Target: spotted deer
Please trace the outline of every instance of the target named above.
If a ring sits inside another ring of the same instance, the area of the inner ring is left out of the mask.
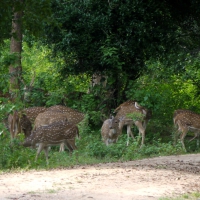
[[[35,120],[34,130],[36,130],[38,127],[43,126],[49,125],[52,123],[61,121],[66,119],[68,122],[76,125],[84,119],[84,114],[78,111],[71,108],[60,105],[57,105],[47,108],[45,112],[39,114]],[[58,151],[64,151],[64,144],[63,142],[60,146],[60,150]],[[70,144],[66,146],[69,148]],[[73,141],[69,142],[70,143]]]
[[[123,128],[123,126],[127,126],[127,147],[129,144],[129,139],[130,135],[133,139],[134,138],[133,134],[131,130],[132,125],[135,124],[139,130],[139,135],[143,136],[142,137],[141,145],[145,144],[144,143],[145,137],[145,132],[147,124],[150,119],[152,115],[151,111],[139,105],[138,102],[131,100],[130,100],[123,103],[114,110],[114,113],[116,113],[115,120],[119,122],[119,127]],[[128,117],[127,114],[131,114],[134,113],[139,113],[143,115],[141,119],[137,119],[135,120]],[[119,136],[121,134],[120,132]],[[122,119],[124,120],[119,120]]]
[[[46,126],[41,126],[32,132],[32,134],[27,138],[23,144],[24,147],[32,147],[34,148],[38,146],[38,150],[37,151],[35,161],[38,157],[41,151],[44,150],[46,158],[47,164],[48,162],[48,158],[49,146],[55,145],[59,145],[62,143],[66,144],[71,152],[77,148],[74,141],[75,141],[76,136],[79,137],[79,132],[78,127],[74,124],[71,123],[66,120],[61,120]]]
[[[44,107],[29,107],[31,108],[27,108],[20,111],[14,111],[12,115],[11,113],[8,117],[8,125],[9,131],[11,135],[11,140],[13,140],[19,133],[24,132],[25,136],[25,138],[29,136],[31,133],[32,128],[32,124],[33,124],[35,119],[39,113],[43,112],[47,109]]]
[[[190,141],[194,140],[198,135],[199,137],[200,131],[200,114],[198,114],[194,112],[189,110],[179,109],[174,111],[173,119],[175,127],[176,126],[178,126],[178,133],[181,133],[180,138],[181,143],[184,150],[186,151],[184,140],[186,136],[186,135],[189,131],[193,132],[195,136],[190,140]]]
[[[123,124],[123,119],[119,119],[119,120],[114,118],[114,116],[110,117],[112,118],[106,119],[103,123],[103,124],[101,128],[101,134],[103,142],[108,146],[109,144],[116,143],[120,134],[121,134],[122,130],[124,124]],[[118,122],[122,122],[122,123],[120,123]]]

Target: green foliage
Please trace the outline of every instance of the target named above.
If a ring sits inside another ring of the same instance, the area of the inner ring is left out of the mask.
[[[0,154],[1,160],[0,165],[0,169],[15,169],[19,167],[22,168],[29,168],[30,160],[28,160],[34,157],[35,152],[30,149],[24,149],[24,147],[20,145],[20,141],[21,143],[22,139],[15,139],[11,144],[10,139],[6,133],[5,132],[2,136],[1,134],[0,142],[1,140]]]
[[[147,136],[147,144],[141,148],[140,147],[139,136],[134,140],[131,139],[129,146],[126,146],[126,135],[124,134],[119,138],[118,142],[107,147],[101,140],[100,130],[98,129],[95,130],[89,123],[89,115],[86,114],[85,118],[79,125],[80,135],[80,139],[75,140],[78,150],[73,152],[72,156],[69,155],[68,151],[60,153],[58,152],[58,148],[51,148],[49,155],[49,165],[47,165],[43,151],[39,157],[37,162],[34,161],[36,154],[36,149],[25,148],[19,144],[23,143],[24,136],[20,134],[11,144],[9,133],[6,130],[4,134],[0,134],[0,141],[2,145],[0,147],[0,170],[21,169],[40,169],[45,168],[49,169],[59,167],[68,167],[73,166],[79,164],[89,164],[101,162],[109,162],[121,160],[122,161],[140,159],[140,158],[157,156],[158,155],[168,155],[184,153],[179,142],[176,146],[172,146],[171,142],[163,143],[159,140],[154,139],[151,143]]]
[[[185,199],[192,200],[198,200],[200,196],[200,193],[198,192],[193,192],[191,193],[187,193],[177,197],[163,197],[158,199],[161,200],[187,200]]]
[[[117,0],[114,4],[104,0],[100,2],[90,1],[67,1],[64,5],[58,0],[53,2],[52,7],[53,16],[59,26],[47,26],[47,32],[46,43],[51,44],[55,54],[60,58],[65,57],[62,74],[73,73],[91,73],[97,71],[104,71],[109,72],[115,75],[119,74],[123,71],[127,77],[134,79],[139,76],[144,69],[144,62],[151,57],[157,58],[164,54],[177,48],[177,40],[179,39],[177,31],[177,27],[171,17],[167,4],[163,2],[153,1],[144,2],[140,1],[133,1],[129,0],[125,3]]]
[[[24,33],[29,34],[29,36],[33,35],[38,36],[43,32],[44,28],[42,28],[45,22],[46,23],[52,23],[52,19],[50,18],[51,14],[51,10],[50,8],[51,4],[51,0],[40,0],[36,1],[32,0],[26,1],[17,1],[8,0],[4,1],[1,1],[0,4],[1,9],[2,7],[0,26],[1,35],[0,38],[0,43],[1,43],[6,39],[10,39],[11,35],[11,26],[13,14],[13,12],[23,11],[23,16],[22,20]]]
[[[144,114],[135,112],[136,113],[129,113],[125,116],[133,120],[134,121],[142,121],[144,117]]]

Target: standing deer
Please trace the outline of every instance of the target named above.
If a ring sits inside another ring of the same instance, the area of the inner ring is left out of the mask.
[[[188,110],[178,109],[180,110],[175,110],[173,118],[174,124],[176,126],[178,126],[178,132],[180,132],[181,133],[180,138],[182,145],[183,149],[186,151],[185,145],[184,142],[184,138],[185,138],[188,131],[190,131],[194,133],[196,135],[189,141],[191,141],[197,137],[200,133],[200,114],[198,114],[192,111]]]
[[[77,126],[68,122],[67,120],[60,120],[62,121],[58,121],[46,126],[41,126],[32,132],[32,134],[27,138],[23,144],[23,146],[28,147],[34,147],[38,146],[38,148],[35,161],[38,157],[41,151],[44,149],[47,163],[48,163],[48,156],[49,146],[55,145],[59,145],[62,143],[66,144],[68,147],[70,141],[70,152],[71,152],[77,148],[74,141],[75,141],[75,137],[78,136],[79,138],[79,131]]]
[[[115,119],[119,121],[119,127],[127,126],[127,138],[128,136],[127,145],[128,147],[129,143],[129,139],[130,135],[133,139],[134,138],[133,134],[131,130],[132,125],[135,124],[139,130],[139,133],[142,137],[141,145],[145,144],[144,143],[145,137],[145,132],[147,124],[152,115],[150,111],[143,107],[139,105],[136,101],[130,100],[128,101],[123,103],[114,110],[117,114],[116,113]],[[127,114],[131,114],[134,113],[139,113],[143,115],[144,116],[140,119],[138,119],[134,120],[128,117],[127,118]],[[123,117],[123,120],[119,120],[122,119]]]

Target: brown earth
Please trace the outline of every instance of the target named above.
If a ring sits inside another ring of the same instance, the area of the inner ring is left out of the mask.
[[[78,166],[68,169],[58,169],[46,171],[32,171],[17,173],[5,173],[0,175],[0,200],[5,200],[9,199],[14,200],[45,200],[49,199],[64,200],[130,200],[151,200],[158,199],[161,197],[169,197],[184,194],[182,193],[200,192],[200,154],[190,154],[186,155],[161,157],[121,163],[111,163],[86,166]]]

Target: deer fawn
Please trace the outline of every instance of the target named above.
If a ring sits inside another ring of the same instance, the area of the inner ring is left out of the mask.
[[[174,113],[173,119],[175,127],[176,126],[178,126],[178,132],[181,133],[180,138],[182,145],[183,149],[186,151],[185,145],[184,142],[184,138],[185,138],[188,131],[190,131],[194,133],[196,135],[189,141],[191,141],[197,137],[198,135],[199,137],[200,127],[200,114],[198,114],[194,112],[189,110],[185,110],[179,109],[180,110],[175,110]]]

